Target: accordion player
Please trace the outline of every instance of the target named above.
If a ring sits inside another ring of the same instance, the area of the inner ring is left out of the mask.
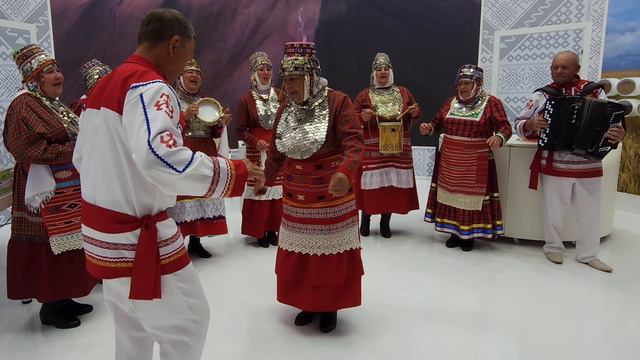
[[[625,110],[624,105],[611,101],[581,96],[556,96],[548,98],[543,113],[543,118],[549,123],[548,127],[540,130],[538,145],[541,150],[569,151],[574,154],[597,159],[603,159],[612,148],[612,144],[607,140],[606,133],[611,127],[624,126]]]

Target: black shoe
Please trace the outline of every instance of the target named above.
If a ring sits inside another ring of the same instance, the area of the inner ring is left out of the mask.
[[[371,215],[367,214],[362,211],[361,222],[359,231],[361,236],[362,236],[366,237],[370,235],[370,221]]]
[[[59,329],[68,329],[78,327],[81,323],[77,317],[73,316],[62,310],[61,304],[58,300],[53,302],[43,303],[39,315],[42,324],[52,326]]]
[[[335,312],[327,312],[321,313],[321,317],[319,323],[319,330],[324,333],[328,333],[332,331],[336,328],[337,320],[337,311],[333,311]]]
[[[25,299],[21,300],[21,303],[25,305],[28,304],[32,303],[32,300],[34,299]]]
[[[63,312],[64,310],[68,314],[74,316],[79,316],[87,314],[93,311],[93,306],[89,304],[85,304],[79,303],[71,299],[66,299],[60,301]]]
[[[454,248],[460,246],[462,243],[463,242],[457,235],[451,234],[450,238],[447,240],[445,244],[447,248]]]
[[[392,235],[390,228],[390,219],[391,215],[390,213],[388,214],[382,214],[382,216],[380,224],[380,235],[384,238],[390,238]]]
[[[474,242],[476,242],[472,239],[468,239],[470,240],[462,240],[460,247],[462,251],[472,251],[474,248]]]
[[[296,326],[304,326],[310,324],[313,320],[315,316],[314,312],[301,311],[295,318],[294,322]]]
[[[268,248],[269,246],[269,241],[266,237],[258,238],[257,241],[258,246],[262,247],[263,248]]]
[[[199,238],[193,235],[191,235],[189,241],[188,248],[188,252],[196,255],[201,258],[211,258],[212,254],[203,247]]]
[[[268,241],[270,245],[277,246],[278,244],[278,234],[274,231],[267,231],[265,236]]]

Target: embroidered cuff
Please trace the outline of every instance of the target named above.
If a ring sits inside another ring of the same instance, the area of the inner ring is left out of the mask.
[[[227,190],[224,195],[224,197],[237,197],[242,195],[244,191],[245,185],[249,175],[247,167],[243,160],[225,160],[228,162],[230,171],[230,177],[229,186]]]

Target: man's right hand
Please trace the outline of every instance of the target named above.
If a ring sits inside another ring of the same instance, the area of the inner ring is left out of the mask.
[[[375,115],[375,113],[372,109],[366,108],[367,109],[363,109],[361,113],[361,118],[362,116],[363,121],[368,122],[372,120]]]
[[[525,123],[525,130],[530,131],[540,131],[541,129],[548,128],[549,124],[545,119],[538,115],[532,118],[528,119]]]

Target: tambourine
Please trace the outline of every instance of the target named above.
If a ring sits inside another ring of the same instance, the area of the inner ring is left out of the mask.
[[[198,108],[198,113],[190,122],[186,134],[189,137],[211,138],[212,134],[211,127],[221,124],[222,116],[224,115],[224,111],[220,103],[216,100],[212,98],[200,98],[195,104]]]
[[[196,102],[199,110],[196,118],[202,122],[207,124],[211,126],[216,125],[221,121],[223,114],[223,109],[220,103],[216,100],[212,98],[202,98]]]

